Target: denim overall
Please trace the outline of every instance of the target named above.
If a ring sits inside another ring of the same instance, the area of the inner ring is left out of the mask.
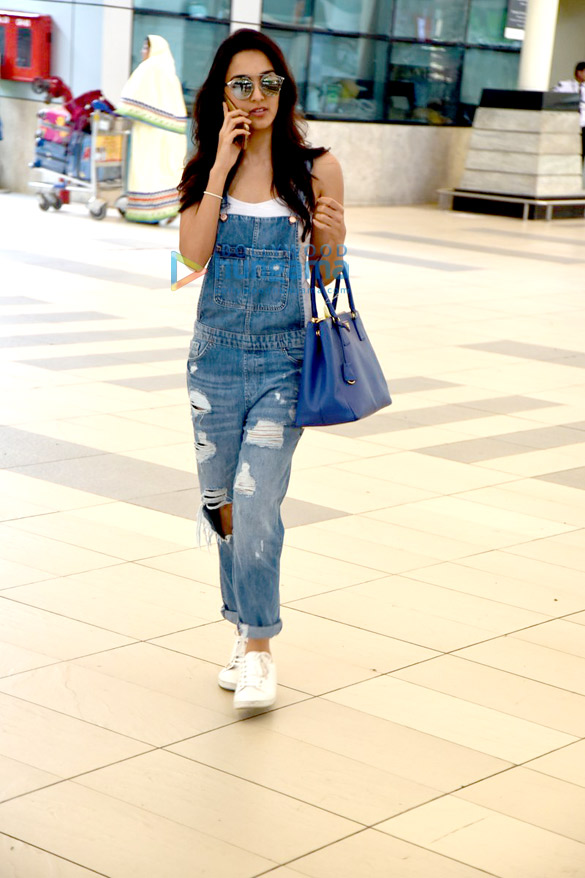
[[[261,217],[226,214],[227,200],[223,198],[215,246],[202,287],[188,362],[187,378],[191,407],[201,499],[198,523],[210,537],[214,532],[218,539],[223,617],[238,625],[239,633],[253,639],[274,637],[281,629],[279,587],[279,572],[284,530],[279,510],[289,484],[292,456],[302,432],[294,423],[308,311],[303,244],[300,240],[301,224],[295,216]],[[218,509],[232,503],[233,533],[225,539],[218,531]]]

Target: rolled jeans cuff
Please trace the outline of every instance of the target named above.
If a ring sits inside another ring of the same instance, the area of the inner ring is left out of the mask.
[[[281,618],[274,625],[264,626],[258,626],[248,625],[240,621],[236,612],[228,610],[224,606],[221,611],[223,617],[228,621],[237,625],[239,635],[251,639],[264,639],[271,638],[279,634],[283,626]]]

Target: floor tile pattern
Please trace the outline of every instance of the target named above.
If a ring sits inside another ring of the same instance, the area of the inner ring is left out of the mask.
[[[347,209],[348,255],[358,304],[393,394],[393,406],[361,422],[307,430],[297,452],[283,515],[287,530],[282,560],[282,633],[274,642],[280,689],[274,709],[237,716],[215,677],[231,648],[233,630],[220,616],[217,549],[196,544],[195,522],[199,497],[184,373],[199,284],[169,292],[168,253],[178,245],[177,227],[128,226],[117,216],[96,224],[80,205],[42,214],[31,197],[2,194],[0,204],[13,220],[2,236],[0,356],[3,377],[0,476],[0,869],[1,878],[260,878],[585,878],[585,321],[583,315],[585,226],[578,222],[531,223],[416,207]]]

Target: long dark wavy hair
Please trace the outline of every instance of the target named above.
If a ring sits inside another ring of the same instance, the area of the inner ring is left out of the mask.
[[[275,72],[285,78],[280,94],[278,109],[273,125],[272,142],[273,192],[283,200],[300,219],[303,224],[303,240],[309,232],[315,204],[310,167],[314,159],[328,151],[324,148],[313,148],[306,141],[306,122],[296,109],[298,96],[296,84],[284,57],[278,45],[261,32],[250,29],[240,29],[230,36],[219,46],[207,78],[197,93],[193,108],[192,137],[196,152],[185,167],[179,187],[181,211],[201,201],[217,153],[219,134],[224,118],[222,105],[227,71],[233,56],[242,51],[258,50],[268,57]],[[228,190],[242,159],[241,152],[226,179],[225,191]]]

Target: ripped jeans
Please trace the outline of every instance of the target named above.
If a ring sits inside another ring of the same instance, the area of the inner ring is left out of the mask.
[[[201,493],[200,526],[218,539],[223,617],[238,625],[239,633],[254,639],[274,637],[281,629],[279,586],[279,571],[284,532],[280,510],[289,482],[292,456],[302,432],[294,424],[305,332],[299,330],[253,335],[225,331],[197,323],[189,354],[187,378],[194,430],[197,465]],[[217,530],[217,509],[232,503],[233,533],[225,539]]]

